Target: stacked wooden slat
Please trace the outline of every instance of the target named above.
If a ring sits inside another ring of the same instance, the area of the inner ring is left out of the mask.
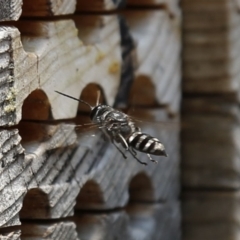
[[[180,17],[176,16],[173,18],[169,18],[168,12],[156,10],[130,10],[125,12],[125,16],[128,21],[132,34],[137,46],[136,53],[138,66],[136,70],[136,81],[139,81],[137,88],[141,87],[140,85],[145,83],[147,79],[153,84],[157,103],[168,106],[170,112],[175,113],[179,113],[180,97],[181,99],[180,82],[181,78],[180,67]],[[142,105],[146,105],[146,100],[140,98],[134,100]],[[149,94],[152,95],[151,91]]]
[[[238,197],[240,184],[239,179],[239,140],[240,136],[239,127],[239,62],[240,51],[239,46],[240,15],[235,1],[222,0],[218,1],[195,1],[185,0],[182,2],[183,12],[183,87],[184,92],[183,105],[183,118],[182,151],[183,155],[182,172],[184,189],[183,200],[184,239],[239,239]]]
[[[0,67],[1,77],[0,99],[1,103],[0,120],[0,201],[0,239],[86,239],[97,235],[101,239],[161,239],[180,239],[179,182],[179,124],[178,107],[172,107],[177,95],[178,99],[174,106],[178,106],[180,93],[175,87],[165,88],[168,92],[172,89],[172,97],[164,102],[157,91],[151,97],[157,99],[156,105],[146,104],[144,108],[135,109],[134,114],[148,116],[140,125],[144,131],[160,139],[165,145],[169,155],[168,159],[160,158],[158,165],[149,162],[147,167],[141,165],[129,155],[125,160],[114,146],[106,142],[98,129],[94,132],[82,127],[89,119],[86,115],[87,108],[54,92],[56,90],[84,99],[93,105],[96,103],[97,91],[101,91],[101,99],[111,105],[126,106],[128,102],[128,93],[132,91],[132,83],[142,67],[137,61],[145,62],[143,55],[135,43],[144,51],[128,18],[117,16],[116,11],[126,5],[125,1],[104,0],[100,1],[52,1],[40,0],[36,4],[29,0],[22,1],[0,1],[0,20],[9,22],[2,22],[0,28]],[[179,30],[167,10],[151,3],[153,10],[146,15],[162,16],[154,19],[165,24],[153,25],[157,30],[154,47],[158,48],[157,44],[162,27],[175,51],[164,55],[165,62],[173,55],[170,68],[164,65],[162,69],[177,75],[176,80],[180,80],[179,61],[179,52],[180,40],[177,33]],[[151,53],[151,57],[146,62],[148,66],[152,64],[158,68],[163,46],[166,42],[158,42],[161,46],[155,55]],[[171,80],[166,77],[158,82],[148,71],[150,82],[157,86]],[[173,128],[165,128],[157,123],[168,121]],[[148,160],[146,155],[138,153],[139,158],[144,162]],[[142,35],[148,34],[148,29],[144,26]],[[152,38],[148,43],[148,49],[154,41]],[[175,117],[169,118],[169,112],[174,113]],[[75,129],[76,124],[81,126],[79,131]],[[138,89],[143,89],[149,90],[145,85]],[[129,16],[130,10],[123,11]],[[178,24],[181,19],[176,15]]]

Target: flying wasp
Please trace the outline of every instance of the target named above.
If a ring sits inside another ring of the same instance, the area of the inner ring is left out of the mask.
[[[72,99],[82,103],[88,106],[91,110],[90,114],[90,118],[92,123],[97,125],[98,127],[117,149],[122,155],[126,159],[127,157],[123,151],[119,148],[118,143],[127,151],[140,163],[147,166],[147,162],[142,162],[137,156],[137,152],[135,150],[146,153],[150,161],[157,163],[157,161],[153,159],[150,154],[160,156],[167,156],[164,145],[157,139],[145,133],[142,133],[140,128],[136,126],[130,117],[126,114],[107,105],[99,103],[99,99],[100,95],[98,95],[96,106],[92,106],[88,103],[82,100],[60,92],[56,91],[58,93],[64,96]]]

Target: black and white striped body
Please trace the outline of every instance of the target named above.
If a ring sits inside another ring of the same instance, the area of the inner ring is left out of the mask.
[[[166,154],[165,149],[163,145],[157,138],[153,138],[153,137],[147,134],[140,132],[134,132],[128,137],[127,141],[129,145],[130,146],[139,151],[142,152],[154,155],[165,156],[166,156]]]
[[[90,114],[90,118],[93,124],[97,125],[100,130],[105,134],[118,150],[124,158],[127,158],[124,152],[119,148],[118,143],[127,151],[140,163],[146,165],[146,163],[139,160],[137,154],[135,150],[146,153],[149,159],[153,162],[158,162],[151,158],[150,154],[154,155],[163,156],[167,156],[165,149],[162,143],[158,139],[151,136],[147,134],[141,132],[141,128],[137,127],[130,117],[126,114],[111,107],[107,105],[97,103],[95,107],[92,106],[88,103],[80,99],[75,98],[60,92],[56,91],[60,94],[78,101],[84,103],[82,104],[88,105],[91,110]]]
[[[98,124],[104,129],[105,133],[109,135],[111,139],[115,140],[116,142],[121,143],[123,147],[128,148],[132,148],[138,151],[143,152],[149,154],[161,156],[167,156],[163,145],[158,139],[151,136],[147,134],[141,132],[140,128],[136,127],[134,123],[129,116],[109,106],[105,105],[99,105],[95,107],[91,113],[91,118],[93,122]],[[122,143],[123,137],[126,142],[125,144]]]

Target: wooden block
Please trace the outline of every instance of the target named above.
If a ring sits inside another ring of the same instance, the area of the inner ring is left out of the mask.
[[[175,87],[179,86],[180,74],[179,60],[180,58],[180,36],[179,32],[180,26],[179,24],[180,18],[176,18],[175,20],[171,20],[167,14],[163,11],[155,10],[157,11],[133,11],[123,12],[129,24],[133,38],[136,42],[137,48],[136,47],[138,64],[136,75],[136,82],[133,86],[131,94],[131,102],[133,101],[140,105],[148,105],[152,106],[159,104],[169,105],[169,109],[173,112],[178,112],[178,109],[172,107],[172,101],[177,91]],[[142,98],[142,93],[145,93],[146,97]],[[155,96],[153,96],[152,92],[155,92]],[[171,96],[166,93],[174,94]],[[144,35],[144,40],[142,39]]]
[[[239,26],[240,20],[240,16],[237,10],[236,2],[224,0],[218,1],[213,0],[209,1],[195,1],[183,0],[182,5],[184,14],[183,21],[183,41],[184,45],[183,58],[184,59],[183,66],[183,88],[185,93],[198,94],[216,94],[231,95],[235,96],[235,101],[239,101],[238,97],[239,87],[238,79],[239,77],[239,72],[238,68],[240,60],[239,56],[240,47],[239,42],[240,30]]]
[[[30,0],[23,0],[22,15],[23,16],[31,17],[40,16],[56,16],[61,15],[72,14],[75,12],[76,8],[76,0],[64,0],[60,1],[52,0],[49,1],[45,0],[39,0],[33,4],[34,3]]]
[[[1,169],[0,174],[2,179],[0,188],[1,190],[1,199],[2,203],[0,211],[0,223],[1,227],[11,226],[19,224],[18,214],[22,207],[23,198],[30,189],[35,189],[42,185],[47,184],[38,196],[44,195],[43,191],[50,196],[50,194],[57,186],[54,187],[48,186],[58,180],[57,175],[63,182],[69,173],[67,173],[58,168],[62,163],[60,162],[56,164],[59,158],[59,153],[63,162],[67,162],[69,153],[72,148],[66,149],[75,143],[76,137],[73,132],[74,126],[50,126],[33,123],[23,123],[20,128],[21,138],[16,129],[8,130],[1,130]],[[70,192],[69,194],[70,189],[63,186],[61,190],[66,192],[67,196],[71,196]],[[62,215],[62,213],[59,209],[58,212],[52,215]],[[55,206],[53,198],[49,197],[53,206]],[[34,208],[34,211],[28,213],[37,214],[37,212]],[[25,130],[27,125],[27,132],[22,133],[25,127]],[[33,201],[34,205],[39,203]],[[65,202],[65,209],[67,208],[67,204]],[[55,194],[54,197],[60,196]],[[66,152],[65,156],[62,152]],[[20,142],[22,136],[22,142]]]
[[[184,74],[184,78],[189,79],[193,79],[193,81],[200,81],[200,79],[207,79],[218,82],[214,79],[221,79],[219,78],[225,79],[229,78],[230,82],[231,76],[234,76],[238,74],[238,72],[234,65],[240,62],[237,58],[236,61],[230,61],[227,59],[222,61],[221,60],[215,61],[217,60],[209,61],[205,60],[204,62],[202,61],[196,61],[189,63],[191,64],[185,63],[184,64],[183,70]],[[231,64],[230,66],[227,64]]]
[[[2,27],[0,37],[2,44],[2,59],[3,77],[2,81],[6,83],[5,87],[6,91],[2,96],[2,113],[0,125],[13,125],[18,123],[21,118],[21,109],[24,99],[33,91],[38,88],[42,89],[45,93],[51,105],[51,113],[54,119],[70,118],[75,116],[78,102],[66,99],[53,91],[58,90],[74,96],[79,97],[82,90],[88,83],[95,83],[101,86],[109,104],[113,104],[120,78],[121,59],[120,44],[120,36],[117,18],[113,16],[95,16],[92,18],[88,16],[74,19],[79,29],[80,39],[79,40],[77,29],[72,20],[67,20],[52,22],[44,22],[38,21],[34,22],[26,21],[21,21],[16,24],[18,28],[10,27]],[[82,35],[85,38],[80,41]],[[83,19],[85,20],[83,29]],[[20,36],[19,29],[21,33],[21,41]]]
[[[11,1],[5,0],[1,0],[0,5],[0,21],[6,21],[19,20],[20,16],[33,17],[38,16],[36,17],[43,16],[55,16],[59,15],[72,14],[75,12],[76,8],[76,0],[65,0],[61,1],[51,0],[50,1],[44,0],[39,0],[33,4],[31,0],[16,0],[18,1],[12,0]]]
[[[219,12],[217,11],[215,12],[210,14],[209,12],[201,11],[197,12],[185,11],[187,12],[183,14],[184,31],[211,30],[226,30],[231,28],[235,28],[238,26],[239,22],[239,13],[233,10],[232,11],[227,9],[223,12]]]
[[[1,229],[0,238],[2,240],[18,240],[22,239],[20,237],[21,233],[20,229],[16,227],[11,227],[13,228],[9,228]]]
[[[18,20],[22,12],[22,0],[1,0],[0,3],[0,21],[7,21]]]
[[[216,0],[206,1],[207,0],[201,1],[194,1],[194,2],[190,0],[184,0],[181,2],[183,10],[187,10],[193,12],[202,12],[200,11],[209,12],[217,12],[224,11],[229,8],[234,7],[236,6],[233,1],[223,0],[219,0],[221,1]]]
[[[152,189],[153,194],[149,194],[149,198],[147,201],[154,201],[156,199],[174,198],[178,193],[179,188],[177,179],[179,170],[178,165],[179,161],[178,136],[178,130],[157,130],[154,133],[150,130],[153,126],[155,130],[160,128],[157,124],[148,126],[145,132],[157,137],[162,140],[169,150],[170,158],[168,161],[159,159],[159,163],[157,167],[149,162],[149,166],[147,168],[142,166],[134,159],[133,160],[129,154],[127,160],[123,159],[122,155],[112,146],[108,147],[104,155],[97,156],[100,158],[93,157],[90,153],[89,158],[85,158],[77,168],[76,166],[79,159],[79,154],[78,150],[71,158],[76,160],[71,161],[71,162],[75,171],[75,179],[80,182],[82,175],[88,173],[90,177],[87,177],[85,190],[81,190],[77,202],[76,209],[100,209],[113,208],[117,206],[124,206],[128,200],[129,196],[128,192],[128,188],[131,181],[135,176],[138,176],[139,185],[143,190],[142,196],[146,196],[143,191],[148,191],[148,189]],[[138,153],[142,161],[147,161],[147,155]],[[100,138],[93,146],[100,146],[104,141]],[[147,185],[141,186],[141,182],[148,182],[152,182]],[[162,182],[162,186],[160,189],[158,182]],[[156,111],[156,116],[158,116],[159,111]],[[141,201],[146,201],[145,199],[141,199]],[[83,154],[86,152],[82,150]],[[84,200],[82,199],[88,199],[88,201]],[[145,126],[149,125],[148,122]],[[105,174],[102,174],[103,170]],[[90,199],[94,199],[91,202]]]
[[[89,138],[79,135],[78,139],[79,145],[74,145],[77,137],[74,133],[74,125],[52,125],[24,122],[20,126],[19,130],[23,139],[21,143],[17,130],[2,130],[2,168],[1,177],[2,205],[0,213],[0,223],[2,227],[19,225],[19,212],[22,219],[40,219],[65,217],[73,214],[73,209],[76,202],[76,209],[112,209],[125,206],[129,199],[139,202],[147,202],[164,201],[168,199],[176,199],[179,193],[179,129],[162,129],[157,125],[150,125],[147,121],[143,126],[143,131],[161,140],[166,147],[169,155],[168,159],[159,159],[158,166],[150,162],[147,167],[141,165],[129,156],[126,161],[122,156],[113,146],[108,146],[100,136]],[[141,109],[141,114],[155,115],[156,120],[167,120],[166,112],[157,110],[148,112]],[[147,155],[138,153],[141,161],[147,161]]]
[[[97,236],[99,240],[124,239],[129,239],[128,234],[128,218],[127,214],[122,211],[117,211],[114,213],[94,213],[90,214],[86,213],[79,214],[75,214],[74,221],[76,223],[77,227],[77,232],[80,240],[81,239],[94,239],[95,236]]]
[[[183,219],[184,223],[207,223],[213,222],[217,223],[224,222],[228,223],[232,222],[239,223],[240,220],[239,215],[239,205],[240,191],[216,191],[184,191],[183,196],[184,201],[183,202],[183,213],[184,211]]]
[[[126,208],[129,215],[129,231],[130,239],[137,239],[141,240],[154,239],[158,239],[162,240],[169,239],[180,239],[181,234],[180,225],[180,208],[178,202],[174,202],[170,203],[156,204],[148,205],[140,204],[130,205]]]
[[[76,10],[81,12],[82,11],[88,11],[92,12],[99,11],[111,11],[115,10],[119,8],[123,8],[125,6],[126,2],[126,0],[100,0],[94,1],[96,0],[84,1],[78,0]]]
[[[178,0],[141,0],[127,0],[127,6],[129,6],[132,8],[137,7],[135,8],[142,7],[142,8],[145,7],[154,9],[158,8],[162,8],[167,10],[170,14],[174,16],[178,16],[180,15],[180,11],[179,2]]]
[[[183,233],[184,239],[238,239],[239,235],[239,230],[238,232],[239,224],[239,191],[185,191],[183,195]]]
[[[132,240],[136,239],[143,240],[158,239],[162,240],[167,239],[180,239],[180,210],[178,202],[171,202],[173,203],[155,204],[130,204],[125,209],[116,211],[112,213],[106,212],[99,213],[95,212],[90,214],[86,212],[75,214],[74,221],[77,225],[77,229],[80,239],[90,239],[97,235],[101,239],[125,239]]]
[[[76,227],[75,223],[70,221],[63,221],[59,220],[61,221],[57,221],[49,223],[45,223],[43,222],[39,223],[23,222],[22,226],[21,227],[21,239],[24,240],[28,240],[33,239],[31,240],[46,239],[63,239],[76,240],[80,240],[77,236]]]
[[[21,0],[13,1],[1,0],[0,5],[0,21],[5,21],[18,20],[20,16],[29,17],[41,17],[58,16],[63,15],[72,14],[76,11],[109,11],[124,7],[125,5],[125,0],[116,1],[112,0],[104,0],[94,1],[92,0],[89,2],[78,0],[65,0],[61,1],[51,0],[50,1],[44,0],[39,0],[33,5],[31,0]]]
[[[128,0],[127,3],[128,5],[133,6],[151,6],[151,5],[153,6],[160,5],[166,2],[168,1],[162,0],[149,0],[151,1],[145,0],[139,0],[141,1],[133,0]]]
[[[224,39],[224,40],[220,42],[209,40],[211,41],[207,41],[212,37],[210,35],[205,38],[204,34],[199,34],[203,37],[201,41],[201,37],[196,36],[196,39],[194,35],[195,34],[187,34],[189,37],[184,44],[185,48],[184,55],[184,61],[185,65],[188,64],[188,65],[195,61],[199,62],[200,61],[232,61],[233,59],[237,59],[238,54],[240,49],[240,44],[234,39],[233,41],[226,39],[232,37],[228,35],[223,36],[216,33],[216,34],[220,39]],[[239,35],[235,35],[234,38],[238,37]],[[232,46],[229,49],[228,46]],[[197,40],[200,39],[199,41]]]
[[[187,224],[183,224],[183,238],[187,240],[193,240],[191,239],[198,240],[210,240],[214,239],[225,240],[234,240],[239,239],[240,234],[239,231],[239,224],[233,223],[232,222],[228,223],[224,222],[225,223],[211,223]]]
[[[182,140],[184,144],[182,145],[183,161],[183,174],[182,174],[184,186],[189,187],[204,188],[221,188],[238,189],[240,185],[238,180],[239,170],[238,166],[239,150],[239,144],[238,137],[240,132],[239,125],[239,113],[238,104],[226,98],[209,97],[209,98],[199,97],[194,100],[188,99],[183,102],[183,109],[184,113],[183,118],[184,127],[182,133]]]

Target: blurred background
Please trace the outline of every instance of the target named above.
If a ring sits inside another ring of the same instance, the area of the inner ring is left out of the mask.
[[[182,100],[182,121],[184,126],[181,134],[182,156],[182,203],[183,239],[191,240],[230,239],[240,239],[239,229],[240,165],[239,157],[240,137],[239,115],[240,65],[240,26],[239,1],[229,0],[193,0],[182,0],[181,3],[183,20],[182,25],[182,60],[182,89],[183,93]]]

